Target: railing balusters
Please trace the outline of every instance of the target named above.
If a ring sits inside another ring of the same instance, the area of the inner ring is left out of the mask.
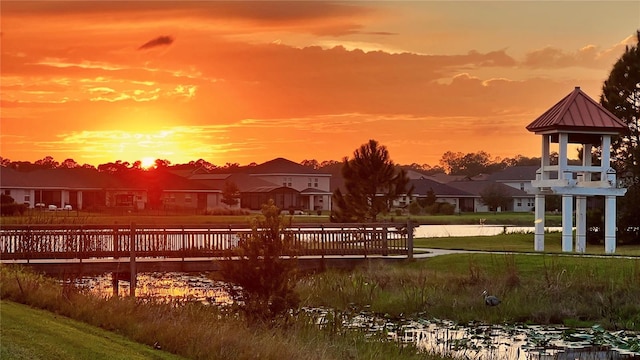
[[[111,226],[87,225],[70,226],[32,225],[23,226],[7,225],[0,229],[0,254],[3,260],[45,258],[82,258],[119,257],[134,250],[140,256],[161,257],[222,256],[224,251],[237,246],[236,237],[252,236],[249,227],[227,226],[223,227],[207,226],[199,226],[174,228],[147,226],[141,226],[132,231],[132,227],[125,228],[116,224]],[[411,223],[400,226],[385,224],[298,225],[294,228],[286,228],[282,235],[290,241],[291,249],[290,255],[319,255],[323,257],[327,255],[368,255],[412,254],[413,236]]]

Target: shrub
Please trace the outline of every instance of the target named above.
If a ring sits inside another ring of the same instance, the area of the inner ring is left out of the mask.
[[[439,214],[448,215],[453,215],[455,210],[455,206],[449,203],[439,203],[438,212]]]
[[[422,208],[418,202],[414,200],[414,201],[411,202],[408,207],[409,213],[412,215],[418,215],[422,212]]]
[[[261,218],[256,217],[253,221],[251,234],[240,239],[237,249],[230,249],[226,261],[222,263],[221,272],[225,280],[241,287],[241,291],[234,287],[230,287],[229,291],[236,304],[244,314],[249,323],[262,322],[270,322],[279,318],[286,318],[291,309],[296,309],[299,303],[299,299],[294,289],[295,285],[294,276],[295,268],[290,259],[281,258],[280,254],[291,254],[291,235],[283,234],[284,221],[280,215],[280,211],[274,204],[273,199],[267,204],[263,205]],[[235,255],[238,259],[234,260]]]

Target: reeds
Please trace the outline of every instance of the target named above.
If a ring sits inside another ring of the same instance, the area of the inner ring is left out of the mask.
[[[436,258],[398,265],[382,265],[366,267],[347,274],[332,271],[316,275],[301,282],[298,287],[305,306],[324,306],[342,308],[347,304],[361,308],[367,308],[375,313],[396,316],[400,314],[449,319],[462,323],[477,321],[489,323],[521,322],[541,324],[598,324],[611,329],[640,330],[640,259],[598,258],[501,254],[464,254],[440,256]],[[497,308],[486,308],[480,293],[486,289],[503,301]]]

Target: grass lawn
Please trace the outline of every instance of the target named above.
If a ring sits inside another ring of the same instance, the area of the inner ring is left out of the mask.
[[[414,246],[418,248],[454,249],[459,250],[494,251],[523,252],[534,252],[534,235],[525,233],[515,233],[511,234],[502,234],[491,236],[453,237],[429,238],[414,239]],[[545,234],[545,247],[544,249],[546,253],[560,253],[562,252],[560,231]],[[640,256],[640,245],[617,245],[615,255]],[[600,255],[605,254],[603,244],[597,245],[587,244],[586,249],[586,254],[596,254]]]
[[[535,216],[532,212],[504,212],[498,213],[489,212],[485,213],[464,213],[452,215],[425,215],[411,216],[411,218],[416,224],[433,225],[479,225],[481,222],[488,225],[507,225],[530,226],[534,226]],[[548,213],[545,217],[545,226],[561,226],[561,214],[554,214]],[[394,219],[397,221],[406,221],[406,217],[390,217],[385,217],[385,219]]]
[[[0,331],[1,335],[0,350],[0,356],[3,360],[24,359],[129,359],[182,359],[181,357],[134,342],[114,333],[45,311],[8,301],[1,301],[0,306]]]
[[[8,225],[31,224],[130,224],[130,223],[156,225],[201,225],[216,224],[220,225],[235,224],[247,224],[254,215],[209,215],[187,214],[171,214],[160,211],[154,211],[127,213],[99,213],[80,211],[61,211],[57,212],[41,211],[31,211],[23,216],[0,217],[0,224]],[[534,213],[504,213],[465,213],[453,215],[424,215],[380,216],[378,220],[386,222],[405,222],[411,219],[414,224],[435,225],[478,225],[481,221],[488,225],[505,225],[534,226]],[[327,213],[320,215],[295,215],[291,216],[283,212],[287,220],[291,219],[292,223],[329,223],[329,217]],[[545,220],[545,226],[561,226],[561,215],[555,214],[547,214]]]

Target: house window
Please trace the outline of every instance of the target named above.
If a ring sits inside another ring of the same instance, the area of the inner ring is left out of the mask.
[[[517,206],[520,207],[522,206],[522,202],[520,200],[517,202]]]
[[[30,195],[26,194],[28,195],[24,195],[24,202],[30,202]]]
[[[314,187],[317,188],[318,188],[318,178],[314,178]]]
[[[312,179],[310,178],[308,178],[308,186],[307,186],[308,188],[312,187]]]
[[[286,187],[290,187],[292,186],[292,182],[291,177],[284,177],[283,180],[283,186]]]
[[[524,184],[522,181],[520,184],[520,190],[524,190]]]

